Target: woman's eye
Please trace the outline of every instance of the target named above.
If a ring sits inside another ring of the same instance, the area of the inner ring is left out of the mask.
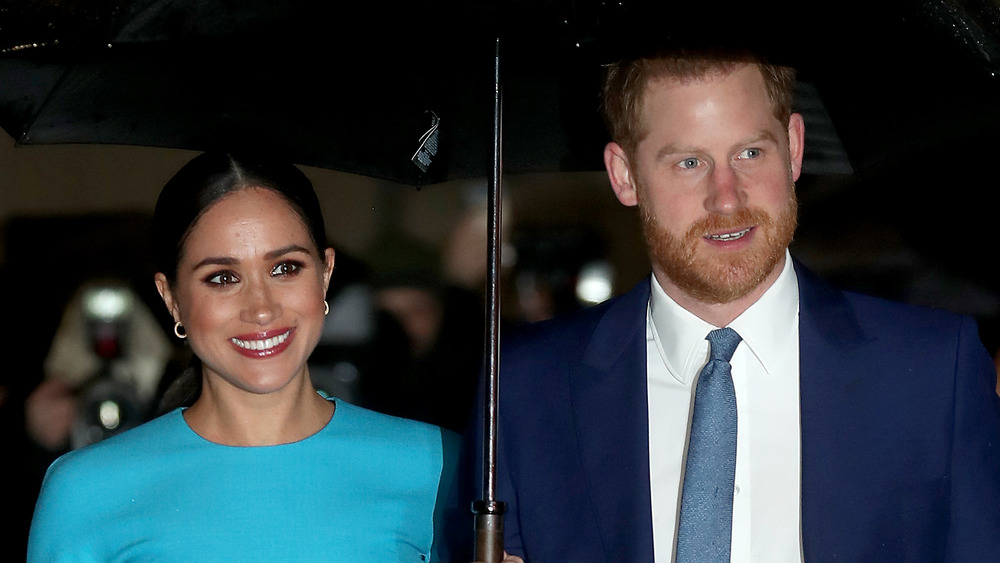
[[[692,169],[698,166],[699,160],[693,157],[684,159],[677,164],[684,169]]]
[[[272,269],[271,274],[273,276],[280,276],[296,274],[302,267],[302,265],[296,262],[281,262]]]
[[[206,281],[211,284],[222,285],[227,285],[239,282],[239,280],[236,275],[231,272],[220,272],[208,277]]]
[[[753,159],[758,158],[761,154],[761,149],[757,148],[749,148],[742,151],[739,156],[740,159]]]

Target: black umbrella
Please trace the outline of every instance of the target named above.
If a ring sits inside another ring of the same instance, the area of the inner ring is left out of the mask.
[[[920,163],[947,170],[949,155],[926,156],[972,139],[991,141],[983,150],[996,149],[991,138],[1000,121],[996,73],[1000,58],[997,7],[985,0],[933,0],[866,4],[850,1],[809,13],[796,6],[754,10],[734,2],[704,3],[696,8],[665,2],[552,1],[375,3],[345,7],[300,0],[279,3],[181,0],[103,1],[83,5],[29,3],[0,12],[0,124],[19,143],[107,143],[162,146],[202,150],[242,143],[269,146],[299,164],[337,169],[414,185],[478,176],[491,177],[489,318],[487,337],[486,481],[477,519],[484,531],[478,556],[492,561],[500,551],[501,508],[492,481],[496,428],[499,200],[504,173],[602,169],[600,151],[606,139],[599,117],[597,92],[601,64],[622,54],[667,43],[732,42],[755,45],[776,60],[799,66],[804,83],[797,105],[807,116],[807,173],[850,172],[880,178]]]
[[[238,2],[182,0],[107,0],[83,3],[26,2],[0,10],[0,125],[19,143],[114,143],[204,149],[248,137],[284,148],[299,164],[328,167],[415,185],[487,174],[491,166],[494,38],[503,35],[506,113],[505,172],[601,170],[600,150],[606,138],[596,110],[600,64],[647,42],[720,41],[755,45],[779,60],[797,66],[805,83],[798,106],[807,112],[807,170],[868,172],[913,151],[946,144],[995,127],[1000,118],[996,99],[1000,61],[1000,10],[989,0],[846,1],[812,10],[782,3],[755,10],[734,2],[706,2],[694,14],[673,2],[583,0],[373,2],[334,7],[304,0]],[[425,172],[410,161],[434,123],[439,123],[438,152]]]
[[[336,169],[415,186],[487,175],[492,167],[494,51],[501,27],[491,3],[434,0],[417,4],[391,2],[335,7],[305,0],[242,2],[179,0],[136,0],[100,3],[88,10],[69,3],[50,5],[32,2],[0,13],[0,75],[0,124],[18,144],[103,143],[203,150],[240,143],[266,144],[286,153],[298,164]],[[503,47],[510,58],[543,57],[527,65],[504,63],[514,112],[533,115],[510,126],[505,168],[510,173],[600,168],[603,133],[592,88],[576,88],[595,75],[577,75],[560,38],[534,37]]]

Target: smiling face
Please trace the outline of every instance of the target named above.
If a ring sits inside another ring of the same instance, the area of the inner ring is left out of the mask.
[[[701,78],[682,81],[670,78],[655,79],[646,87],[641,112],[645,133],[633,155],[628,155],[613,142],[605,150],[605,160],[616,195],[624,205],[639,205],[656,279],[670,296],[687,308],[730,304],[749,305],[775,281],[783,263],[785,250],[792,238],[796,220],[794,181],[800,173],[804,131],[801,116],[792,114],[787,129],[774,115],[761,74],[755,65],[740,65],[730,72],[712,72]]]
[[[250,188],[228,194],[205,211],[195,224],[184,244],[174,283],[170,285],[161,273],[156,276],[157,286],[174,319],[184,325],[190,345],[203,364],[203,376],[210,387],[263,394],[281,391],[294,381],[308,382],[306,362],[319,340],[324,318],[324,300],[333,266],[333,249],[328,249],[321,257],[302,220],[283,197],[271,190]]]

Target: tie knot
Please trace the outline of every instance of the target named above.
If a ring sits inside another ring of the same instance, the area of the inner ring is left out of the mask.
[[[727,327],[728,328],[716,329],[711,331],[706,338],[710,343],[710,361],[715,360],[719,360],[729,362],[742,339],[736,331]]]

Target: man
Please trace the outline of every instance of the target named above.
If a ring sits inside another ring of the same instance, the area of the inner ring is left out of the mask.
[[[791,112],[793,71],[744,55],[705,53],[628,61],[611,68],[604,86],[605,115],[614,140],[603,153],[612,188],[621,204],[639,207],[652,265],[652,276],[621,297],[570,317],[536,325],[504,342],[501,366],[497,499],[507,502],[505,549],[531,563],[609,561],[636,562],[703,561],[983,561],[1000,559],[1000,410],[993,389],[994,370],[971,319],[837,291],[827,286],[791,259],[787,249],[797,221],[794,182],[801,172],[804,138],[803,117]],[[697,419],[722,420],[701,398],[700,379],[729,382],[736,406],[731,428],[706,440]],[[734,463],[727,476],[710,483],[710,500],[689,491],[705,477],[693,467],[704,442],[716,446],[733,434],[730,454],[701,463],[713,470]],[[737,336],[722,379],[707,375],[715,328]],[[709,528],[719,536],[701,538]]]

